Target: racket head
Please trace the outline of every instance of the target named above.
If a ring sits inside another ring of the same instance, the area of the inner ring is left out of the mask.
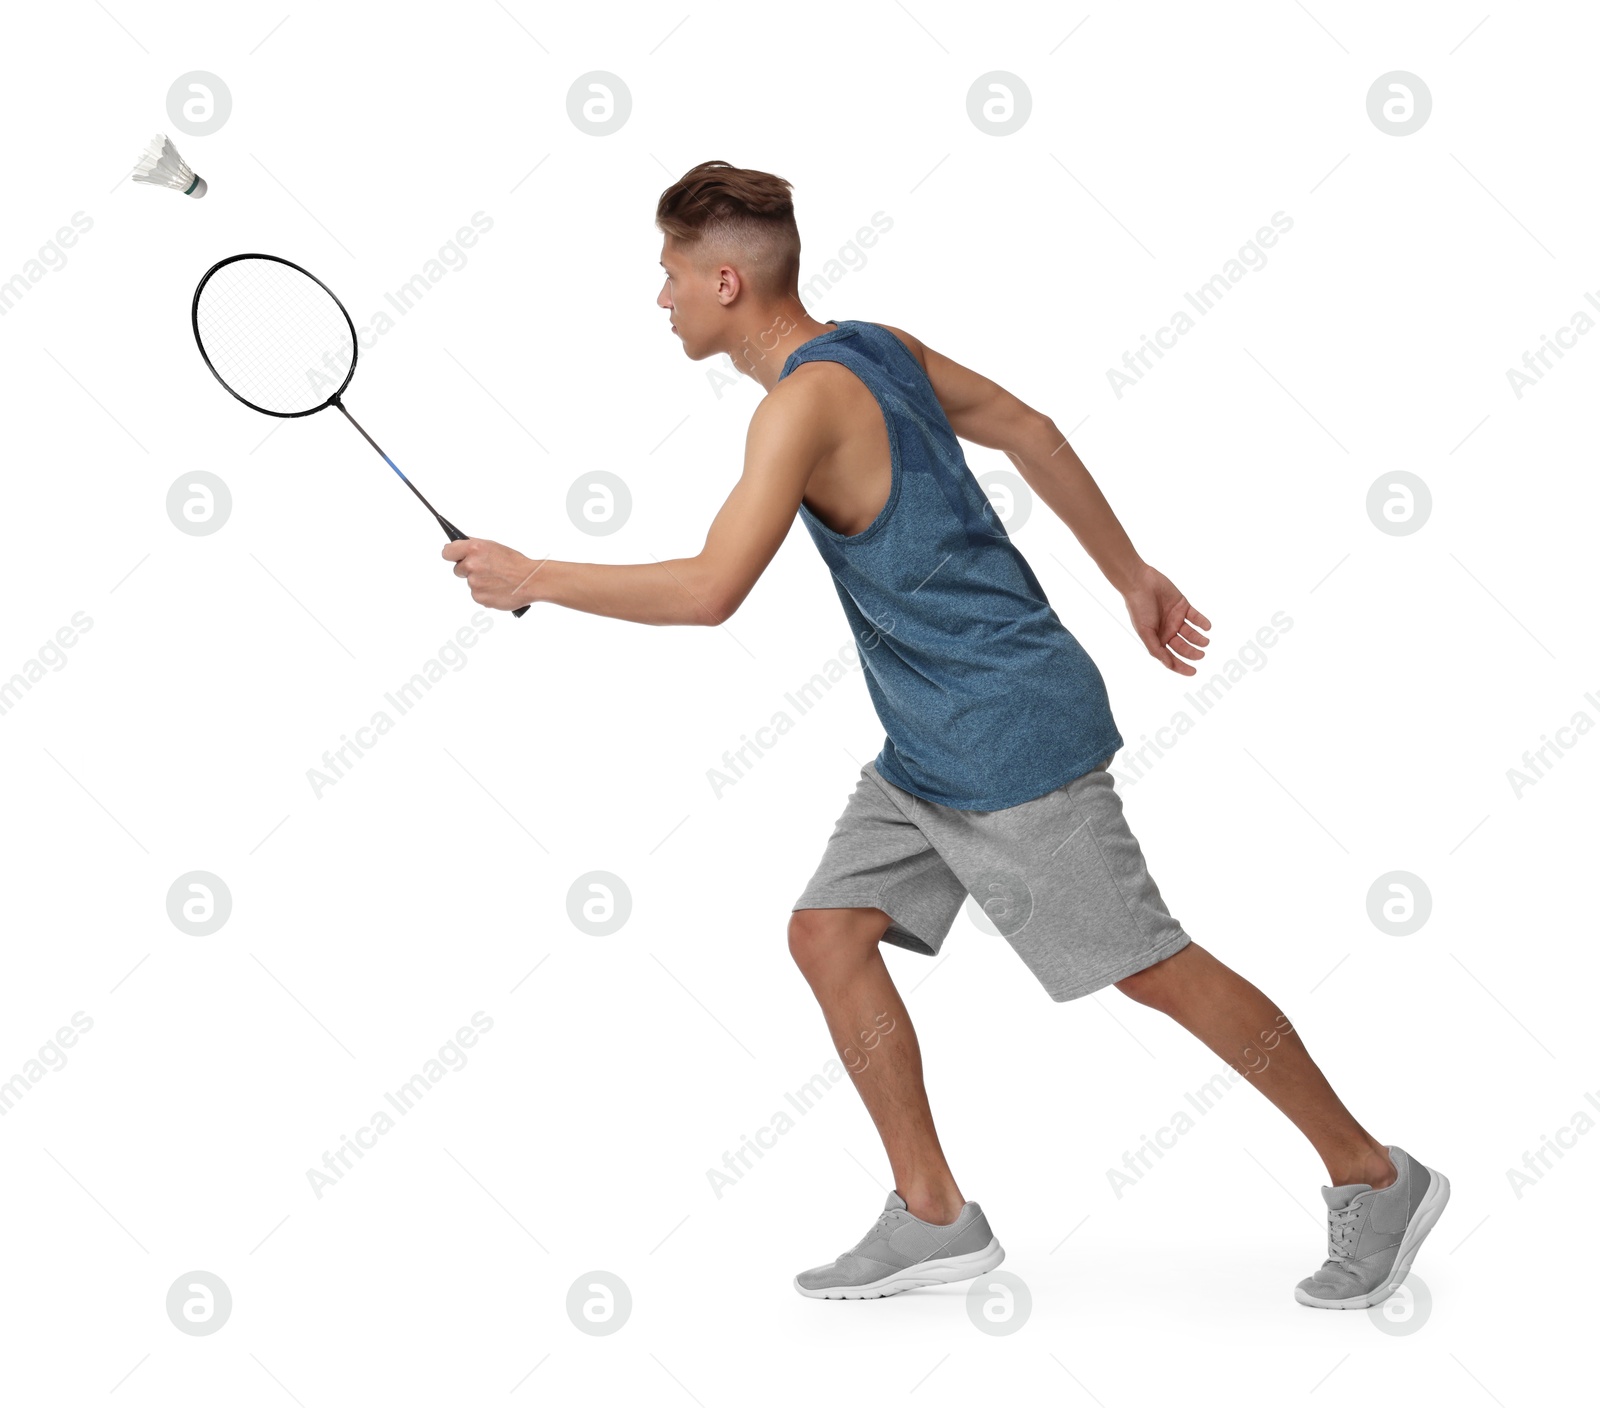
[[[336,403],[353,378],[359,352],[354,325],[344,305],[323,282],[294,262],[265,253],[244,253],[220,261],[205,272],[194,292],[190,322],[203,361],[225,390],[253,410],[280,418],[296,418],[312,414]]]

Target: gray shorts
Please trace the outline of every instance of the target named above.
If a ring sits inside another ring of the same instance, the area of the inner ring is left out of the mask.
[[[935,956],[969,892],[1056,1002],[1084,996],[1150,966],[1187,946],[1189,937],[1167,909],[1124,818],[1107,759],[1088,773],[1036,799],[998,811],[962,811],[922,799],[885,780],[871,763],[864,766],[815,873],[792,909],[873,907],[885,911],[893,920],[883,940],[924,955]]]

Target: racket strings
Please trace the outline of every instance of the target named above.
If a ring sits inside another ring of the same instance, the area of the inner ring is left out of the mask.
[[[351,327],[341,306],[325,288],[299,270],[273,260],[248,258],[234,261],[214,271],[202,289],[194,312],[200,343],[220,379],[243,400],[263,410],[279,414],[303,413],[321,407],[344,384],[354,361]]]

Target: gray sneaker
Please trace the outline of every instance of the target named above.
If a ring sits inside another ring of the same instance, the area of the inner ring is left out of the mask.
[[[931,1224],[911,1215],[899,1194],[891,1191],[879,1220],[855,1246],[830,1264],[802,1272],[794,1280],[797,1291],[810,1298],[859,1299],[884,1297],[914,1288],[964,1280],[995,1268],[1005,1256],[978,1203],[966,1201],[953,1224]]]
[[[1294,1297],[1300,1304],[1319,1308],[1360,1309],[1384,1302],[1405,1279],[1421,1243],[1434,1226],[1448,1201],[1450,1190],[1447,1178],[1417,1161],[1398,1146],[1386,1146],[1398,1175],[1395,1183],[1379,1191],[1364,1183],[1321,1188],[1329,1210],[1329,1258],[1318,1272],[1297,1284]]]

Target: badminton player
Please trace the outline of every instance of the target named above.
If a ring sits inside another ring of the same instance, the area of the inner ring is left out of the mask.
[[[657,300],[689,359],[726,355],[766,392],[750,422],[743,470],[695,556],[629,566],[536,559],[482,538],[451,542],[443,551],[478,603],[500,610],[541,603],[648,624],[717,626],[735,614],[799,516],[831,572],[886,737],[880,754],[863,768],[789,920],[788,945],[882,1139],[896,1184],[880,1216],[849,1251],[794,1278],[806,1297],[864,1299],[984,1273],[1005,1255],[980,1205],[965,1197],[934,1129],[914,1027],[879,950],[883,943],[934,956],[970,892],[1055,1002],[1111,988],[1172,1017],[1256,1088],[1304,1135],[1327,1170],[1327,1259],[1294,1289],[1300,1304],[1338,1309],[1379,1304],[1397,1288],[1448,1199],[1448,1180],[1397,1145],[1380,1142],[1345,1107],[1278,1005],[1190,938],[1166,906],[1124,817],[1109,765],[1122,743],[1098,668],[1060,619],[965,463],[960,440],[1005,451],[1033,492],[1068,526],[1123,600],[1140,642],[1164,668],[1191,677],[1209,642],[1210,623],[1169,578],[1142,558],[1093,479],[1049,416],[900,329],[865,321],[818,322],[803,307],[798,282],[801,246],[787,181],[713,161],[693,168],[659,197],[664,284]],[[1037,1115],[1034,1096],[1002,1088],[994,1116],[1017,1122]],[[1160,1154],[1146,1145],[1124,1160],[1130,1183]]]

